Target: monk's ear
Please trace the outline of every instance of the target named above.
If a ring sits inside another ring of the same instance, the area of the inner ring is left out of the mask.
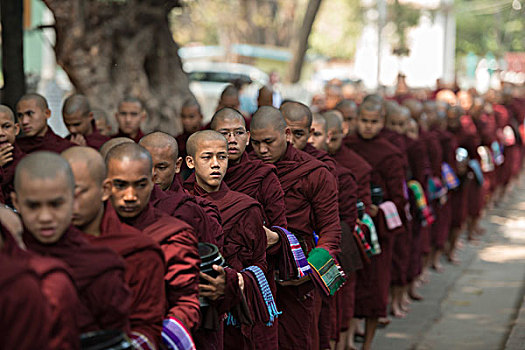
[[[20,131],[20,127],[19,123],[15,123],[14,125],[15,131],[15,136],[18,136]]]
[[[147,113],[145,109],[142,109],[141,114],[141,122],[144,122],[145,121],[147,117]]]
[[[186,155],[186,163],[188,167],[188,168],[193,169],[195,168],[195,165],[193,157],[188,155],[187,157]]]
[[[18,200],[16,192],[12,191],[11,194],[10,194],[13,205],[17,211],[18,212],[20,213],[20,209]]]
[[[288,127],[286,127],[285,130],[285,134],[286,140],[287,142],[291,142],[292,140],[292,136],[291,129]]]
[[[181,168],[183,160],[183,158],[182,157],[178,157],[175,164],[175,171],[177,174],[180,173]]]
[[[44,114],[47,120],[48,119],[51,117],[51,110],[48,108],[47,107],[44,111]]]
[[[246,132],[247,136],[246,146],[248,146],[250,143],[250,132],[248,131]]]
[[[103,181],[102,188],[103,193],[102,200],[104,201],[108,200],[110,198],[112,190],[112,186],[111,181],[110,179],[106,179]]]
[[[94,118],[94,116],[93,112],[89,112],[88,117],[89,121],[92,122]]]

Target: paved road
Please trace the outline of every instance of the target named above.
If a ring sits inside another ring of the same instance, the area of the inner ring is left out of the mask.
[[[468,350],[472,349],[483,350],[503,349],[522,302],[525,289],[525,181],[521,181],[499,208],[488,210],[481,226],[487,231],[478,245],[465,243],[458,255],[462,262],[459,266],[445,264],[445,272],[441,274],[432,273],[430,282],[419,290],[426,300],[412,303],[410,315],[405,319],[396,319],[385,329],[378,331],[373,349],[397,349],[434,350],[449,349]],[[525,349],[525,344],[517,348]]]

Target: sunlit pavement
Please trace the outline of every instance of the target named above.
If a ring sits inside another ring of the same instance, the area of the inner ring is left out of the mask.
[[[437,349],[472,349],[481,350],[503,349],[515,322],[523,299],[525,287],[525,181],[523,177],[508,197],[498,208],[488,210],[482,224],[486,231],[477,245],[467,243],[463,240],[463,248],[457,253],[462,263],[457,266],[444,263],[445,270],[442,274],[432,273],[430,282],[420,289],[421,294],[425,297],[424,301],[411,303],[411,311],[406,319],[394,319],[388,327],[377,332],[373,349],[416,349],[420,350]],[[525,349],[525,310],[522,314],[506,349]]]

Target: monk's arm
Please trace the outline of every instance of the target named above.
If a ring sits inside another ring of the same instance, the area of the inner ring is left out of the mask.
[[[183,323],[189,330],[198,324],[200,316],[200,305],[198,299],[198,283],[200,258],[198,252],[197,240],[194,233],[190,230],[184,230],[168,238],[162,245],[166,261],[167,269],[165,280],[168,286],[166,295],[169,307],[167,316],[176,318]]]
[[[247,211],[242,220],[238,223],[239,229],[243,230],[249,239],[249,245],[248,249],[250,249],[252,253],[250,265],[254,265],[259,267],[265,274],[267,269],[266,252],[266,234],[263,227],[263,220],[261,208],[258,206],[252,206]]]
[[[358,199],[362,201],[365,205],[366,208],[372,204],[371,197],[370,185],[371,179],[371,171],[369,171],[364,174],[358,179]]]
[[[286,214],[286,210],[284,198],[284,193],[282,189],[278,178],[275,173],[271,172],[263,180],[261,184],[261,205],[262,205],[267,218],[269,222],[266,223],[266,227],[277,226],[287,228]]]
[[[384,179],[388,196],[389,197],[384,199],[392,201],[395,204],[399,214],[403,219],[405,216],[404,207],[407,201],[403,188],[405,179],[404,169],[401,160],[400,156],[394,156],[386,159],[383,163],[382,170],[383,170],[382,175]]]
[[[348,173],[346,173],[339,176],[339,202],[340,218],[352,229],[354,229],[357,218],[357,185],[352,175]]]
[[[339,220],[338,196],[337,183],[336,178],[325,168],[319,168],[310,173],[306,179],[306,191],[307,199],[310,201],[313,213],[315,231],[319,237],[317,247],[326,249],[334,258],[340,251],[341,230]]]

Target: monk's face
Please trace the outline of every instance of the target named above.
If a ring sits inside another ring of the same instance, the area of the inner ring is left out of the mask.
[[[216,126],[215,130],[223,135],[226,139],[228,143],[228,148],[229,162],[235,163],[239,162],[246,148],[250,141],[250,136],[242,122],[239,119],[235,118],[233,119],[224,119],[219,121]]]
[[[316,149],[322,150],[326,150],[327,146],[327,135],[325,127],[326,127],[326,124],[313,121],[312,126],[312,131],[309,138],[308,142],[312,144]]]
[[[16,137],[19,132],[19,125],[13,121],[12,117],[6,113],[0,113],[0,149],[8,144],[14,144]]]
[[[357,125],[357,109],[355,106],[349,107],[350,106],[346,106],[342,108],[341,108],[340,112],[342,113],[343,117],[343,122],[342,126],[343,128],[343,132],[345,136],[349,134],[351,134],[349,135],[355,134]]]
[[[330,128],[332,129],[328,129],[327,136],[327,150],[330,154],[334,154],[341,148],[344,136],[344,135],[341,129],[335,128]]]
[[[119,129],[125,134],[129,135],[133,137],[136,136],[140,129],[140,124],[144,121],[146,116],[145,112],[140,104],[135,102],[122,102],[119,106],[117,112],[115,116],[119,126]]]
[[[94,221],[101,212],[104,194],[102,184],[96,181],[90,172],[85,162],[74,162],[70,161],[70,165],[72,169],[75,179],[75,195],[73,215],[72,224],[78,227],[82,230]]]
[[[13,204],[21,216],[26,229],[40,242],[46,244],[50,244],[58,241],[66,231],[71,222],[73,211],[73,189],[66,185],[68,183],[66,175],[62,172],[57,174],[55,178],[47,178],[41,179],[31,176],[25,172],[22,172],[20,182],[21,186],[17,191],[12,193]]]
[[[190,106],[186,107],[183,107],[181,111],[181,120],[184,132],[191,134],[196,132],[200,130],[202,125],[202,119],[203,119],[198,106]]]
[[[100,134],[108,136],[111,135],[111,127],[105,119],[101,118],[95,120],[95,124],[97,129],[100,133]]]
[[[258,158],[267,163],[274,163],[280,160],[285,154],[287,147],[287,141],[291,141],[291,130],[287,127],[284,131],[276,129],[270,126],[266,128],[251,130],[251,143],[254,151]]]
[[[381,130],[384,126],[384,120],[379,111],[372,111],[362,110],[359,115],[357,122],[357,131],[363,139],[371,139],[378,135]]]
[[[74,135],[77,134],[86,136],[93,132],[92,123],[93,118],[93,114],[89,112],[79,111],[69,114],[63,114],[63,119],[66,126],[69,132]]]
[[[419,130],[417,122],[414,120],[410,120],[407,125],[406,134],[408,137],[414,140],[417,140],[419,137]]]
[[[291,134],[291,141],[293,145],[296,149],[303,150],[307,143],[310,136],[311,128],[308,124],[308,120],[306,116],[302,120],[298,121],[292,121],[285,118],[287,126],[290,128]]]
[[[196,182],[207,192],[214,192],[219,189],[223,178],[226,173],[228,164],[228,146],[224,141],[218,140],[203,140],[198,142],[197,149],[194,156],[187,156],[186,160],[187,164],[190,169],[195,169]]]
[[[400,134],[404,134],[406,133],[407,123],[407,117],[401,113],[392,113],[388,118],[385,124],[386,128],[390,130],[394,131]]]
[[[120,160],[116,159],[110,160],[108,164],[108,173],[105,182],[105,186],[109,186],[111,193],[110,199],[113,206],[121,218],[133,218],[139,215],[145,209],[148,204],[153,187],[152,174],[152,170],[146,160],[136,160],[125,158]]]
[[[19,122],[21,124],[22,130],[25,135],[29,137],[38,136],[44,136],[47,131],[47,119],[49,119],[51,115],[51,111],[48,109],[43,109],[38,105],[36,100],[32,99],[24,100],[18,102],[16,107],[16,111]]]
[[[164,191],[170,188],[177,170],[178,161],[177,161],[175,152],[171,146],[167,146],[162,148],[156,147],[145,147],[150,153],[152,157],[153,163],[153,182],[160,187]]]

